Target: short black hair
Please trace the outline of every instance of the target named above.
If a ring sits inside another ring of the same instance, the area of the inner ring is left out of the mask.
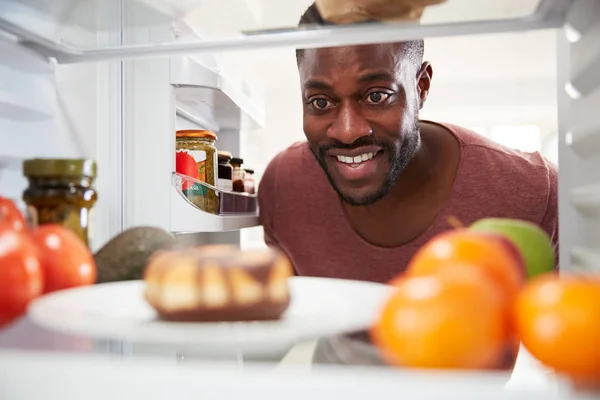
[[[424,53],[424,41],[422,40],[417,40],[402,42],[403,47],[406,53],[407,57],[417,64],[417,69],[422,64]],[[335,25],[327,21],[322,18],[317,8],[315,3],[312,3],[300,18],[298,26],[313,25]],[[304,53],[304,49],[297,49],[296,52],[297,63],[300,64]],[[376,21],[367,21],[364,23],[376,23]]]

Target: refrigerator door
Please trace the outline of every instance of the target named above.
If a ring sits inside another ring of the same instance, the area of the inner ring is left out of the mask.
[[[561,268],[565,270],[578,270],[600,272],[600,112],[600,47],[597,42],[600,37],[600,2],[593,0],[577,0],[567,17],[566,26],[558,36],[558,82],[559,128],[560,137],[559,146],[559,210],[560,214]]]
[[[23,44],[19,39],[5,32],[0,33],[0,194],[13,200],[23,209],[22,194],[28,183],[22,172],[23,160],[33,158],[90,158],[96,160],[99,167],[95,186],[99,196],[93,211],[98,218],[91,217],[91,246],[93,250],[108,238],[122,229],[121,194],[122,168],[120,160],[122,155],[121,92],[121,62],[117,61],[94,64],[81,64],[61,65]],[[97,22],[108,28],[101,32],[93,32],[72,26],[61,29],[63,41],[76,40],[84,47],[117,46],[121,43],[120,25],[120,11],[116,15],[109,12],[95,16]],[[0,5],[0,19],[15,17],[13,3],[2,1]],[[44,3],[37,2],[20,5],[39,6],[37,14],[21,14],[23,18],[32,18],[45,10]],[[49,24],[37,23],[30,19],[27,25],[34,29],[46,29]],[[116,10],[115,5],[120,4],[120,0],[106,0],[107,10]]]

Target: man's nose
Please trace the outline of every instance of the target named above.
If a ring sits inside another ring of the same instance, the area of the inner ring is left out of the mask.
[[[362,114],[358,104],[341,104],[338,109],[338,113],[334,122],[328,129],[328,136],[343,143],[350,144],[354,142],[358,139],[364,136],[368,136],[373,133],[370,124]]]

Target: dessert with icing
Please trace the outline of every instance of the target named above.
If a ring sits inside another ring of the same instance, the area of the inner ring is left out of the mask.
[[[200,321],[204,322],[272,320],[279,319],[289,306],[290,298],[288,287],[288,278],[293,275],[291,262],[284,254],[271,249],[242,251],[234,246],[224,245],[210,245],[204,247],[175,250],[161,251],[150,259],[145,270],[144,278],[146,285],[144,296],[148,302],[157,312],[162,319],[173,321]]]

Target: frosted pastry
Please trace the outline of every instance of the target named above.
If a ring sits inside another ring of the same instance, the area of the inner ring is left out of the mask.
[[[288,258],[281,253],[270,249],[263,250],[241,251],[234,246],[222,245],[214,245],[198,248],[160,252],[152,257],[145,270],[144,279],[146,283],[145,298],[163,319],[174,321],[243,321],[279,319],[289,305],[290,297],[288,286],[288,278],[292,275],[293,268]]]

